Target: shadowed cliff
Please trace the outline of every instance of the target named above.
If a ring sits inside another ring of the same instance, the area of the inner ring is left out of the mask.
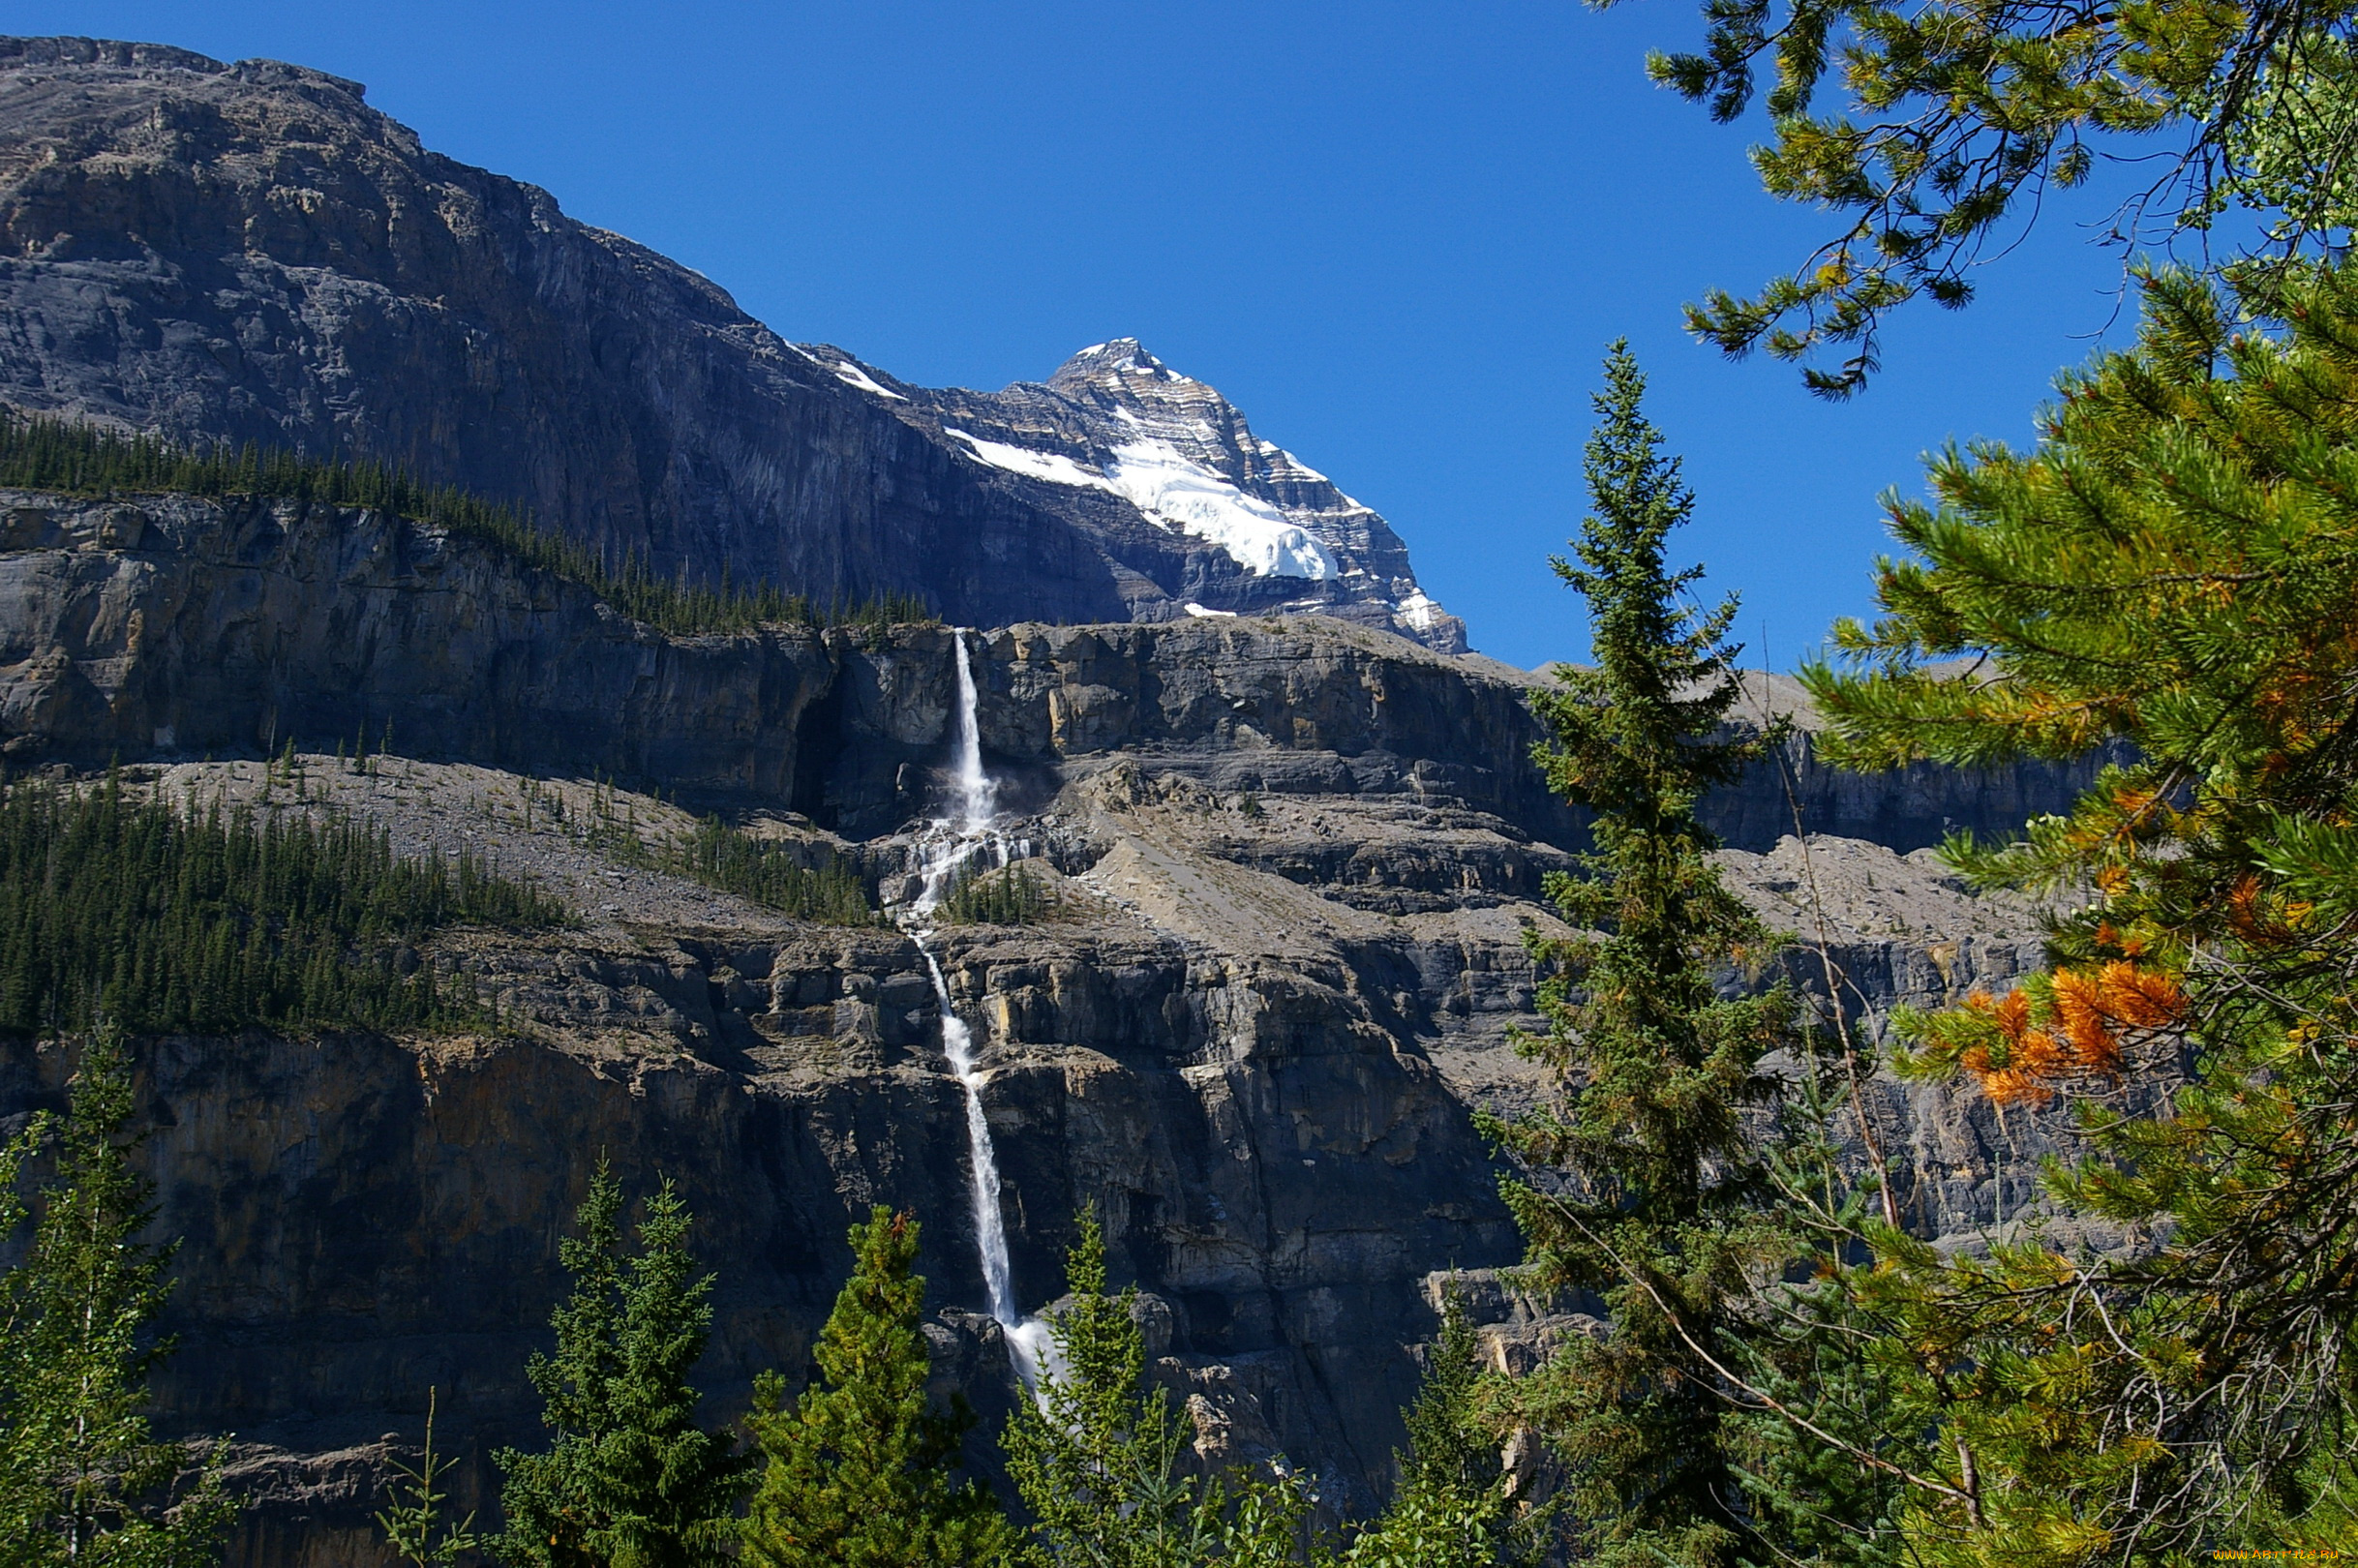
[[[140,1054],[163,1233],[187,1236],[170,1319],[183,1343],[157,1388],[169,1431],[238,1433],[239,1482],[257,1500],[233,1560],[255,1568],[370,1561],[390,1433],[411,1442],[436,1386],[469,1502],[488,1498],[490,1449],[537,1436],[522,1366],[562,1286],[555,1246],[598,1150],[641,1191],[662,1171],[682,1182],[721,1283],[715,1349],[698,1374],[722,1416],[765,1366],[797,1373],[846,1265],[842,1228],[875,1200],[909,1206],[924,1221],[937,1375],[992,1413],[1013,1396],[975,1258],[958,1086],[941,1057],[939,1010],[914,946],[890,929],[806,925],[616,854],[616,825],[650,843],[715,808],[815,858],[844,856],[901,897],[919,851],[907,829],[938,805],[957,698],[952,632],[935,625],[668,637],[489,547],[375,512],[277,502],[0,494],[0,755],[14,770],[127,766],[129,785],[181,799],[354,815],[382,826],[402,852],[471,850],[562,896],[583,924],[532,939],[452,932],[420,955],[499,1002],[499,1033],[399,1040],[361,1033],[152,1040]],[[1060,1293],[1059,1258],[1082,1204],[1105,1216],[1117,1274],[1153,1297],[1158,1376],[1195,1413],[1209,1462],[1285,1452],[1349,1509],[1381,1496],[1439,1276],[1512,1262],[1519,1249],[1469,1110],[1527,1103],[1542,1078],[1507,1042],[1534,1020],[1526,927],[1554,928],[1541,887],[1585,835],[1529,767],[1531,678],[1318,616],[1002,629],[970,635],[984,759],[1055,902],[1038,926],[952,928],[941,944],[953,1004],[980,1041],[1019,1300],[1032,1308]],[[1804,923],[1803,880],[1832,895],[1833,954],[1873,1011],[2003,981],[2036,960],[2034,911],[1973,900],[1909,849],[1960,820],[1990,829],[2068,798],[2066,773],[1865,780],[1829,773],[1794,753],[1816,859],[1798,863],[1783,785],[1764,778],[1713,804],[1739,842],[1730,873],[1781,924]],[[1896,1083],[1878,1094],[1915,1223],[1955,1237],[2020,1212],[2047,1128]],[[57,1101],[65,1057],[18,1040],[0,1053],[0,1114]],[[1498,1356],[1528,1361],[1568,1322],[1481,1283]],[[303,789],[272,788],[259,758],[293,744]],[[328,753],[383,746],[369,771]]]

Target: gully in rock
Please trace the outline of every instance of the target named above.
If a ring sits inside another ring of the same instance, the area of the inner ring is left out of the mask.
[[[932,949],[932,919],[953,875],[972,860],[987,856],[1005,864],[1009,846],[990,831],[997,789],[983,769],[980,748],[977,690],[963,629],[953,630],[958,696],[952,814],[933,823],[923,855],[921,895],[898,917],[925,963],[937,999],[944,1054],[964,1091],[970,1149],[970,1180],[977,1242],[989,1313],[1003,1331],[1013,1367],[1027,1388],[1035,1388],[1049,1343],[1045,1323],[1023,1315],[1015,1306],[994,1144],[982,1101],[983,1075],[977,1062],[971,1029],[955,1012],[944,972]]]

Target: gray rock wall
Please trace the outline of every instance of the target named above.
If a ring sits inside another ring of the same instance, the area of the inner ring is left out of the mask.
[[[1285,1452],[1330,1477],[1330,1497],[1356,1506],[1381,1493],[1436,1272],[1506,1264],[1519,1251],[1468,1108],[1527,1103],[1540,1080],[1503,1042],[1530,1014],[1534,975],[1519,934],[1582,829],[1521,764],[1536,735],[1523,678],[1321,617],[972,632],[985,758],[1061,872],[1079,913],[1037,931],[955,934],[945,954],[955,1004],[983,1040],[1019,1296],[1047,1301],[1081,1204],[1105,1215],[1120,1275],[1153,1292],[1163,1377],[1196,1407],[1216,1453]],[[843,1271],[842,1229],[876,1200],[922,1215],[941,1375],[993,1410],[1010,1396],[974,1258],[958,1086],[939,1061],[939,1017],[913,948],[892,932],[630,923],[627,912],[545,940],[464,941],[443,954],[498,992],[514,1039],[397,1041],[357,1035],[160,1041],[142,1090],[165,1205],[158,1232],[187,1236],[162,1407],[172,1431],[238,1433],[241,1480],[259,1501],[234,1560],[253,1566],[364,1561],[390,1432],[413,1440],[431,1383],[480,1491],[491,1447],[535,1437],[521,1366],[559,1290],[554,1249],[596,1150],[642,1187],[661,1170],[682,1182],[724,1280],[715,1350],[701,1374],[723,1415],[763,1367],[798,1372]],[[328,747],[392,724],[396,750],[563,778],[604,773],[704,804],[815,816],[880,872],[907,866],[911,843],[888,835],[931,804],[952,717],[955,633],[936,626],[667,638],[487,549],[371,512],[150,498],[81,500],[0,494],[0,755],[14,769]],[[1836,955],[1874,1011],[2003,982],[2035,955],[2024,913],[1968,908],[1928,871],[1863,843]],[[2052,1124],[1890,1083],[1876,1107],[1915,1221],[1956,1237],[2020,1212]],[[1931,774],[1893,800],[1821,769],[1803,795],[1905,842],[1964,812],[1995,824],[2023,799],[2064,800],[2068,775],[2026,775],[2012,798]],[[63,1062],[21,1041],[0,1050],[0,1117],[56,1101]],[[1789,898],[1798,877],[1782,849],[1742,868],[1744,885]],[[1738,834],[1762,813],[1742,790],[1715,807]],[[499,812],[444,823],[487,844]]]
[[[938,1018],[913,947],[892,934],[682,947],[631,959],[582,949],[474,953],[510,1015],[575,1024],[578,1042],[628,993],[653,993],[682,1027],[677,1053],[469,1039],[402,1042],[366,1035],[164,1040],[148,1045],[139,1097],[153,1130],[141,1156],[163,1184],[158,1233],[185,1237],[169,1316],[181,1343],[155,1385],[167,1432],[236,1436],[241,1474],[260,1500],[233,1564],[375,1561],[366,1515],[388,1432],[413,1441],[431,1385],[471,1505],[492,1487],[491,1449],[537,1441],[537,1402],[520,1373],[564,1283],[553,1261],[592,1158],[606,1157],[634,1192],[671,1176],[698,1215],[697,1248],[721,1273],[714,1345],[698,1372],[717,1417],[741,1408],[754,1373],[774,1366],[797,1377],[849,1262],[844,1228],[879,1201],[922,1215],[931,1306],[952,1308],[944,1350],[991,1422],[973,1448],[984,1469],[1012,1390],[1003,1348],[986,1320],[969,1217],[962,1093],[938,1063]],[[1036,1308],[1058,1296],[1075,1214],[1093,1204],[1113,1241],[1115,1275],[1152,1290],[1165,1320],[1162,1378],[1324,1471],[1337,1500],[1376,1496],[1415,1374],[1401,1346],[1424,1331],[1418,1281],[1431,1270],[1508,1261],[1517,1245],[1467,1116],[1429,1063],[1373,1023],[1350,974],[1194,958],[1167,944],[1100,945],[1000,935],[947,950],[953,996],[984,1040],[1019,1299]],[[0,1114],[57,1103],[68,1064],[60,1050],[0,1052]]]
[[[262,442],[390,463],[516,503],[620,558],[630,551],[702,579],[768,577],[821,599],[920,591],[961,618],[1119,618],[1128,613],[1111,559],[1088,533],[1030,506],[746,316],[720,287],[621,237],[566,219],[549,194],[425,151],[412,132],[365,106],[359,84],[271,61],[226,66],[178,49],[72,40],[13,40],[0,46],[0,386],[17,407],[110,420],[192,441]]]
[[[215,503],[149,497],[136,506],[15,493],[0,496],[0,754],[95,765],[154,755],[264,754],[288,741],[318,750],[384,739],[412,755],[470,757],[522,769],[630,774],[701,790],[777,797],[791,789],[794,729],[804,705],[829,682],[831,661],[816,637],[790,631],[725,639],[668,639],[616,615],[581,589],[515,567],[497,554],[378,514],[280,503]]]
[[[670,638],[620,618],[583,589],[515,566],[495,551],[378,514],[339,508],[155,497],[107,501],[0,492],[0,756],[102,764],[110,758],[244,753],[394,735],[397,749],[546,772],[604,772],[699,796],[794,807],[857,838],[891,830],[925,805],[925,769],[943,757],[955,687],[950,633],[934,627],[858,636],[781,629],[726,637]],[[1527,761],[1541,733],[1526,704],[1529,681],[1321,616],[1152,624],[1020,625],[974,637],[984,747],[1017,786],[1051,791],[1062,767],[1123,754],[1223,789],[1304,795],[1377,795],[1495,812],[1539,839],[1576,843],[1584,829]],[[1808,829],[1914,849],[1958,827],[2005,832],[2035,811],[2064,809],[2092,769],[2025,765],[1989,776],[1923,767],[1888,779],[1840,773],[1815,763],[1805,732],[1793,740],[1789,769]],[[1710,819],[1733,845],[1764,849],[1794,829],[1784,779],[1768,769],[1707,802]]]

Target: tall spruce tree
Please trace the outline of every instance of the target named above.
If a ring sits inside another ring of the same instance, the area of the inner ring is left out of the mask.
[[[927,1397],[928,1356],[920,1325],[925,1281],[914,1272],[920,1228],[912,1218],[878,1205],[867,1223],[852,1227],[855,1270],[839,1294],[815,1350],[819,1377],[790,1404],[774,1372],[758,1382],[749,1425],[767,1462],[742,1534],[745,1558],[766,1568],[990,1568],[1018,1561],[1019,1539],[988,1493],[975,1483],[952,1480],[972,1417],[961,1403],[947,1411],[933,1409]]]
[[[1527,1241],[1527,1270],[1536,1285],[1601,1296],[1611,1328],[1601,1340],[1573,1342],[1521,1391],[1526,1412],[1566,1462],[1585,1553],[1599,1563],[1712,1565],[1764,1558],[1730,1454],[1727,1367],[1737,1359],[1747,1297],[1792,1255],[1746,1116],[1776,1097],[1762,1058],[1793,1040],[1795,1005],[1781,988],[1733,1001],[1717,997],[1714,973],[1765,958],[1773,940],[1720,881],[1696,806],[1705,790],[1735,780],[1777,737],[1724,733],[1740,692],[1726,633],[1737,610],[1733,597],[1706,613],[1680,603],[1702,568],[1669,569],[1665,542],[1689,516],[1693,499],[1641,407],[1645,378],[1623,343],[1610,351],[1585,467],[1594,509],[1556,572],[1588,601],[1594,667],[1565,668],[1534,703],[1553,738],[1536,755],[1555,790],[1594,814],[1593,849],[1547,889],[1567,921],[1589,934],[1560,941],[1530,935],[1534,957],[1553,973],[1539,998],[1550,1030],[1523,1047],[1558,1073],[1556,1102],[1491,1129],[1519,1158],[1557,1179],[1504,1184]]]
[[[634,1252],[625,1253],[620,1233],[621,1189],[602,1161],[577,1212],[578,1234],[560,1244],[560,1258],[575,1280],[571,1296],[555,1311],[556,1353],[531,1357],[527,1373],[546,1402],[543,1420],[557,1436],[547,1453],[499,1452],[505,1529],[496,1545],[502,1561],[523,1568],[710,1568],[729,1559],[753,1461],[727,1436],[696,1426],[697,1391],[686,1381],[710,1336],[711,1274],[696,1278],[686,1243],[691,1217],[668,1179],[646,1203]]]
[[[1439,1335],[1429,1348],[1417,1398],[1403,1414],[1409,1448],[1398,1457],[1401,1485],[1476,1493],[1495,1489],[1502,1475],[1500,1443],[1482,1419],[1479,1404],[1483,1372],[1480,1342],[1454,1288],[1445,1296]]]
[[[1207,1562],[1218,1551],[1222,1500],[1211,1482],[1178,1468],[1194,1429],[1185,1414],[1171,1409],[1166,1390],[1147,1385],[1143,1335],[1134,1319],[1135,1288],[1108,1295],[1103,1230],[1093,1213],[1086,1215],[1067,1260],[1068,1298],[1051,1319],[1053,1353],[1037,1402],[1017,1408],[1003,1436],[1011,1478],[1035,1519],[1035,1534],[1052,1558],[1113,1568]]]
[[[31,1446],[18,1435],[24,1423],[19,1407],[15,1361],[23,1329],[20,1289],[13,1271],[0,1277],[0,1545],[20,1545],[30,1521],[42,1511],[41,1466]],[[19,1236],[31,1213],[20,1187],[26,1165],[37,1158],[50,1135],[51,1119],[47,1112],[36,1112],[24,1127],[0,1146],[0,1235],[14,1240]]]
[[[147,1375],[171,1343],[155,1336],[153,1320],[168,1294],[171,1249],[136,1241],[152,1220],[151,1186],[131,1162],[132,1069],[119,1036],[105,1028],[84,1042],[57,1143],[55,1175],[39,1196],[28,1251],[0,1282],[0,1560],[12,1565],[104,1564],[131,1568],[190,1568],[216,1561],[237,1507],[211,1466],[175,1498],[175,1481],[193,1458],[181,1445],[157,1441],[149,1434]],[[48,1129],[38,1123],[0,1156],[9,1207],[0,1217],[20,1225],[27,1212],[14,1196],[16,1171]]]

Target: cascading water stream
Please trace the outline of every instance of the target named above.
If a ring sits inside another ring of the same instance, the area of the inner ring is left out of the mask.
[[[964,1093],[970,1150],[971,1191],[978,1249],[989,1313],[1002,1329],[1013,1368],[1027,1388],[1034,1388],[1049,1347],[1046,1324],[1019,1312],[1014,1300],[994,1143],[981,1098],[984,1079],[976,1060],[971,1030],[954,1010],[944,972],[930,945],[931,919],[952,876],[980,850],[990,846],[1004,863],[1007,846],[993,843],[987,829],[995,811],[995,787],[983,769],[980,745],[977,690],[962,628],[954,631],[958,702],[953,768],[953,816],[938,824],[944,840],[924,853],[921,893],[901,920],[924,961],[937,996],[944,1053]]]
[[[1004,1327],[1020,1320],[1014,1302],[1001,1203],[1002,1190],[995,1162],[995,1148],[981,1098],[982,1076],[975,1062],[971,1031],[952,1007],[944,974],[935,956],[920,945],[939,1000],[943,1052],[964,1089],[972,1171],[972,1204],[989,1314]]]
[[[961,837],[973,838],[984,833],[995,809],[995,787],[983,769],[980,748],[978,696],[969,655],[962,629],[953,631],[958,698],[957,745],[954,774],[960,811]]]

